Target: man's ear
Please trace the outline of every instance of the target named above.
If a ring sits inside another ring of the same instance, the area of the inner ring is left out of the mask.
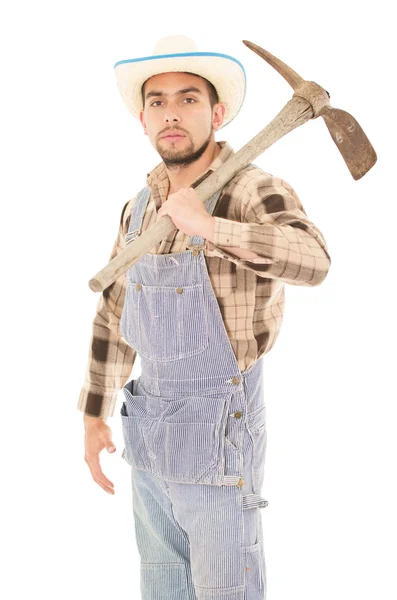
[[[144,112],[142,111],[140,111],[139,115],[139,119],[142,125],[144,130],[144,134],[147,135],[148,135],[146,129],[146,123],[144,117]]]
[[[224,119],[226,108],[223,104],[219,103],[215,105],[213,117],[213,126],[214,130],[216,130],[220,128]]]

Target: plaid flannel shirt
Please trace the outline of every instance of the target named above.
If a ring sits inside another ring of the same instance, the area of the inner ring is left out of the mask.
[[[245,370],[272,348],[279,334],[284,312],[285,283],[302,286],[317,286],[324,280],[329,270],[331,261],[325,240],[319,229],[309,219],[296,192],[286,181],[265,172],[254,164],[250,164],[233,177],[223,189],[213,213],[215,220],[214,242],[206,240],[204,253],[210,278],[220,309],[228,336],[241,370]],[[105,418],[113,416],[118,393],[128,380],[136,357],[136,352],[121,335],[119,326],[125,297],[126,277],[125,273],[100,294],[92,326],[85,380],[78,399],[77,408],[84,413]],[[156,221],[157,212],[169,194],[169,180],[163,161],[147,174],[147,185],[152,189],[142,226],[143,231]],[[121,214],[118,233],[110,255],[110,261],[125,247],[125,239],[136,195],[124,204]],[[151,253],[169,253],[186,251],[188,236],[178,229],[152,249]],[[227,141],[217,142],[222,150],[205,172],[190,185],[195,186],[235,153]],[[236,257],[232,252],[233,246],[256,252],[258,258],[249,260]]]

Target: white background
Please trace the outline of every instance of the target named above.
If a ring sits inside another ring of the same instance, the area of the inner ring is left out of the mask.
[[[82,386],[97,295],[88,288],[88,282],[106,263],[117,233],[121,208],[146,182],[146,173],[161,161],[139,124],[128,112],[117,90],[113,67],[116,61],[150,55],[159,37],[181,33],[194,37],[201,50],[225,53],[240,59],[247,72],[247,99],[238,117],[215,137],[228,140],[236,151],[265,126],[292,96],[291,88],[273,69],[241,43],[245,38],[268,49],[307,79],[316,81],[331,93],[331,105],[351,112],[362,126],[378,153],[378,162],[362,180],[354,181],[320,118],[287,135],[253,162],[288,181],[296,190],[310,219],[321,229],[327,241],[333,263],[324,284],[314,288],[286,286],[286,312],[280,337],[265,361],[268,443],[263,494],[270,503],[261,513],[264,526],[268,600],[396,599],[396,514],[395,271],[395,62],[393,19],[385,2],[247,2],[145,3],[72,0],[65,2],[14,2],[1,12],[1,76],[2,322],[2,452],[1,539],[6,555],[0,593],[7,600],[37,597],[42,600],[139,598],[139,558],[135,544],[129,467],[120,457],[123,446],[119,411],[123,395],[120,391],[115,416],[109,420],[117,450],[116,455],[101,454],[102,469],[115,485],[114,497],[95,484],[83,459],[83,421],[75,406]],[[131,377],[140,374],[137,360]]]

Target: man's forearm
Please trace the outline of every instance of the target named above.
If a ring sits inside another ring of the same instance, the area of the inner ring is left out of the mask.
[[[206,239],[214,243],[215,218],[208,214],[208,217],[203,224],[203,226],[201,229],[200,235]],[[227,247],[227,252],[235,255],[236,257],[244,259],[251,259],[260,258],[257,254],[249,250],[238,247]],[[222,248],[221,246],[218,247]]]

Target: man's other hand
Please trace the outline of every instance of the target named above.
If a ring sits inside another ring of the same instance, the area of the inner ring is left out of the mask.
[[[101,468],[99,457],[100,452],[105,448],[111,453],[115,453],[116,449],[112,441],[112,435],[111,428],[106,424],[105,419],[87,414],[84,414],[85,438],[85,453],[84,458],[90,470],[92,477],[97,484],[110,494],[114,494],[114,485],[104,474]]]

